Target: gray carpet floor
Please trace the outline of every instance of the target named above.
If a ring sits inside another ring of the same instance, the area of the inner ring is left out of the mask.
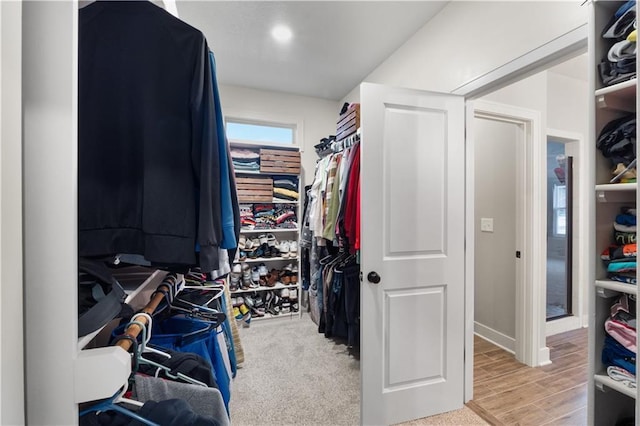
[[[336,343],[317,332],[317,326],[304,314],[302,318],[290,317],[251,322],[251,327],[239,329],[246,360],[238,371],[233,384],[230,408],[232,424],[236,426],[261,425],[356,425],[360,423],[360,392],[359,361],[349,355],[345,345]]]

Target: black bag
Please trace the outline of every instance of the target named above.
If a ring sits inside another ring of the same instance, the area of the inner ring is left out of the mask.
[[[102,327],[118,316],[122,309],[122,305],[126,296],[124,290],[103,262],[83,258],[79,258],[78,265],[79,272],[78,281],[78,337],[82,337]]]

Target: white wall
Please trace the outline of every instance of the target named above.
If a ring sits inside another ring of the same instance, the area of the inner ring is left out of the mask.
[[[317,156],[313,147],[320,142],[320,139],[336,132],[336,124],[340,108],[337,102],[324,99],[294,95],[227,85],[219,85],[223,114],[231,116],[259,119],[268,119],[283,122],[295,122],[302,123],[302,165],[305,184],[310,184],[313,178]]]
[[[517,144],[523,142],[523,138],[518,137],[519,128],[516,124],[477,118],[474,122],[475,181],[475,319],[476,327],[481,327],[480,334],[514,351],[514,342],[516,330],[515,302],[516,298],[516,260],[514,254],[517,248],[515,236],[516,232],[516,166]],[[492,218],[494,222],[494,232],[482,232],[480,228],[480,218]],[[495,332],[512,339],[509,345],[503,338]]]
[[[21,119],[22,115],[21,88],[22,6],[20,2],[0,2],[0,176],[0,337],[0,424],[13,425],[25,424],[24,405],[23,317],[22,238],[22,194]]]
[[[464,1],[452,1],[392,55],[366,77],[363,81],[417,89],[448,92],[513,60],[586,23],[588,8],[581,5],[582,0],[566,1],[520,1],[510,2]],[[345,101],[356,101],[360,98],[356,87],[351,93],[345,96]]]

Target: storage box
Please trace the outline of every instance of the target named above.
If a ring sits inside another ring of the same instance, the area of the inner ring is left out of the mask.
[[[355,133],[360,126],[360,104],[354,104],[343,114],[340,115],[337,125],[336,140],[340,141],[341,140]]]
[[[281,173],[300,174],[300,152],[296,150],[272,149],[260,149],[260,170],[264,173]]]
[[[238,201],[241,203],[253,203],[257,202],[260,203],[264,202],[269,203],[273,201],[273,180],[269,177],[236,177],[236,183],[238,195]]]

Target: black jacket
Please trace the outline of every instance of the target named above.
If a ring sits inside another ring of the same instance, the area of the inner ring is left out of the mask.
[[[114,2],[96,2],[80,10],[79,41],[79,183],[79,255],[84,256],[100,256],[134,252],[157,264],[200,265],[203,271],[218,270],[218,246],[221,240],[221,222],[218,142],[213,104],[213,95],[207,43],[202,33],[149,2],[118,1]]]

